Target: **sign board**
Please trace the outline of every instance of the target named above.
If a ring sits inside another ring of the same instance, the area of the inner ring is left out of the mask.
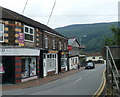
[[[19,37],[18,38],[19,42],[19,46],[24,46],[24,33],[20,32],[19,32]]]
[[[58,51],[48,51],[48,53],[58,53]]]
[[[40,56],[40,50],[36,49],[24,48],[0,48],[0,56],[27,56],[25,55],[30,56]]]
[[[72,50],[72,46],[67,46],[67,50]]]

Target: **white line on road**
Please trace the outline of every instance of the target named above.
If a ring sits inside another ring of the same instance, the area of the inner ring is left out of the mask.
[[[77,83],[78,81],[82,80],[82,78],[78,78],[80,79],[74,81],[73,83]]]

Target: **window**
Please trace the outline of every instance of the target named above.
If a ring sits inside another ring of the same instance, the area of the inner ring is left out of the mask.
[[[24,26],[25,39],[25,41],[34,42],[34,28],[28,26]]]
[[[53,38],[53,49],[55,49],[55,38]]]
[[[45,36],[45,48],[48,48],[48,38],[49,37]]]
[[[47,54],[47,70],[48,72],[51,71],[55,70],[56,66],[56,56],[55,58],[56,54]]]
[[[36,74],[36,58],[34,57],[22,57],[22,73],[21,74],[22,78],[30,77],[31,76],[35,76]]]
[[[62,50],[62,45],[60,41],[59,44],[59,50]]]
[[[67,48],[67,44],[68,43],[64,42],[64,50],[68,49]]]
[[[61,67],[63,67],[67,66],[67,56],[68,55],[64,54],[60,57],[62,57],[61,60]]]
[[[4,42],[4,25],[2,24],[0,24],[0,42]]]

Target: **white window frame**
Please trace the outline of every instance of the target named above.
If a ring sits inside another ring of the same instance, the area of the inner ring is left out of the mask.
[[[51,68],[49,63],[51,62],[55,62],[56,58],[55,56],[57,55],[55,54],[48,53],[47,56],[47,61],[49,61],[47,65],[48,67],[47,68],[47,72],[54,71],[56,66],[56,62],[54,65],[53,63]],[[49,57],[48,58],[48,56],[49,56]],[[50,58],[50,56],[51,56],[51,57]]]
[[[34,42],[34,28],[26,25],[24,25],[24,34],[33,35],[33,41],[25,39],[23,40],[30,42]],[[28,29],[28,33],[26,32],[25,31],[25,27],[29,28]],[[30,29],[33,29],[33,34],[30,33]]]
[[[53,36],[53,49],[55,49],[55,38]]]
[[[45,36],[45,48],[48,48],[48,36]]]
[[[3,36],[3,40],[1,41],[0,39],[0,42],[4,42],[4,28],[4,24],[1,24],[0,22],[0,25],[2,25],[3,31],[0,31],[1,34],[2,32]]]

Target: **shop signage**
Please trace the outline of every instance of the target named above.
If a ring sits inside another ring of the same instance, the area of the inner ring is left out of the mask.
[[[36,49],[24,48],[0,48],[0,56],[39,56],[40,54],[40,50]]]
[[[58,53],[58,51],[48,51],[48,53]]]
[[[72,50],[72,46],[67,46],[67,50]]]
[[[61,52],[61,55],[64,55],[65,53],[66,52]]]
[[[18,38],[19,42],[19,46],[24,46],[24,33],[20,32],[19,32],[19,37]]]

